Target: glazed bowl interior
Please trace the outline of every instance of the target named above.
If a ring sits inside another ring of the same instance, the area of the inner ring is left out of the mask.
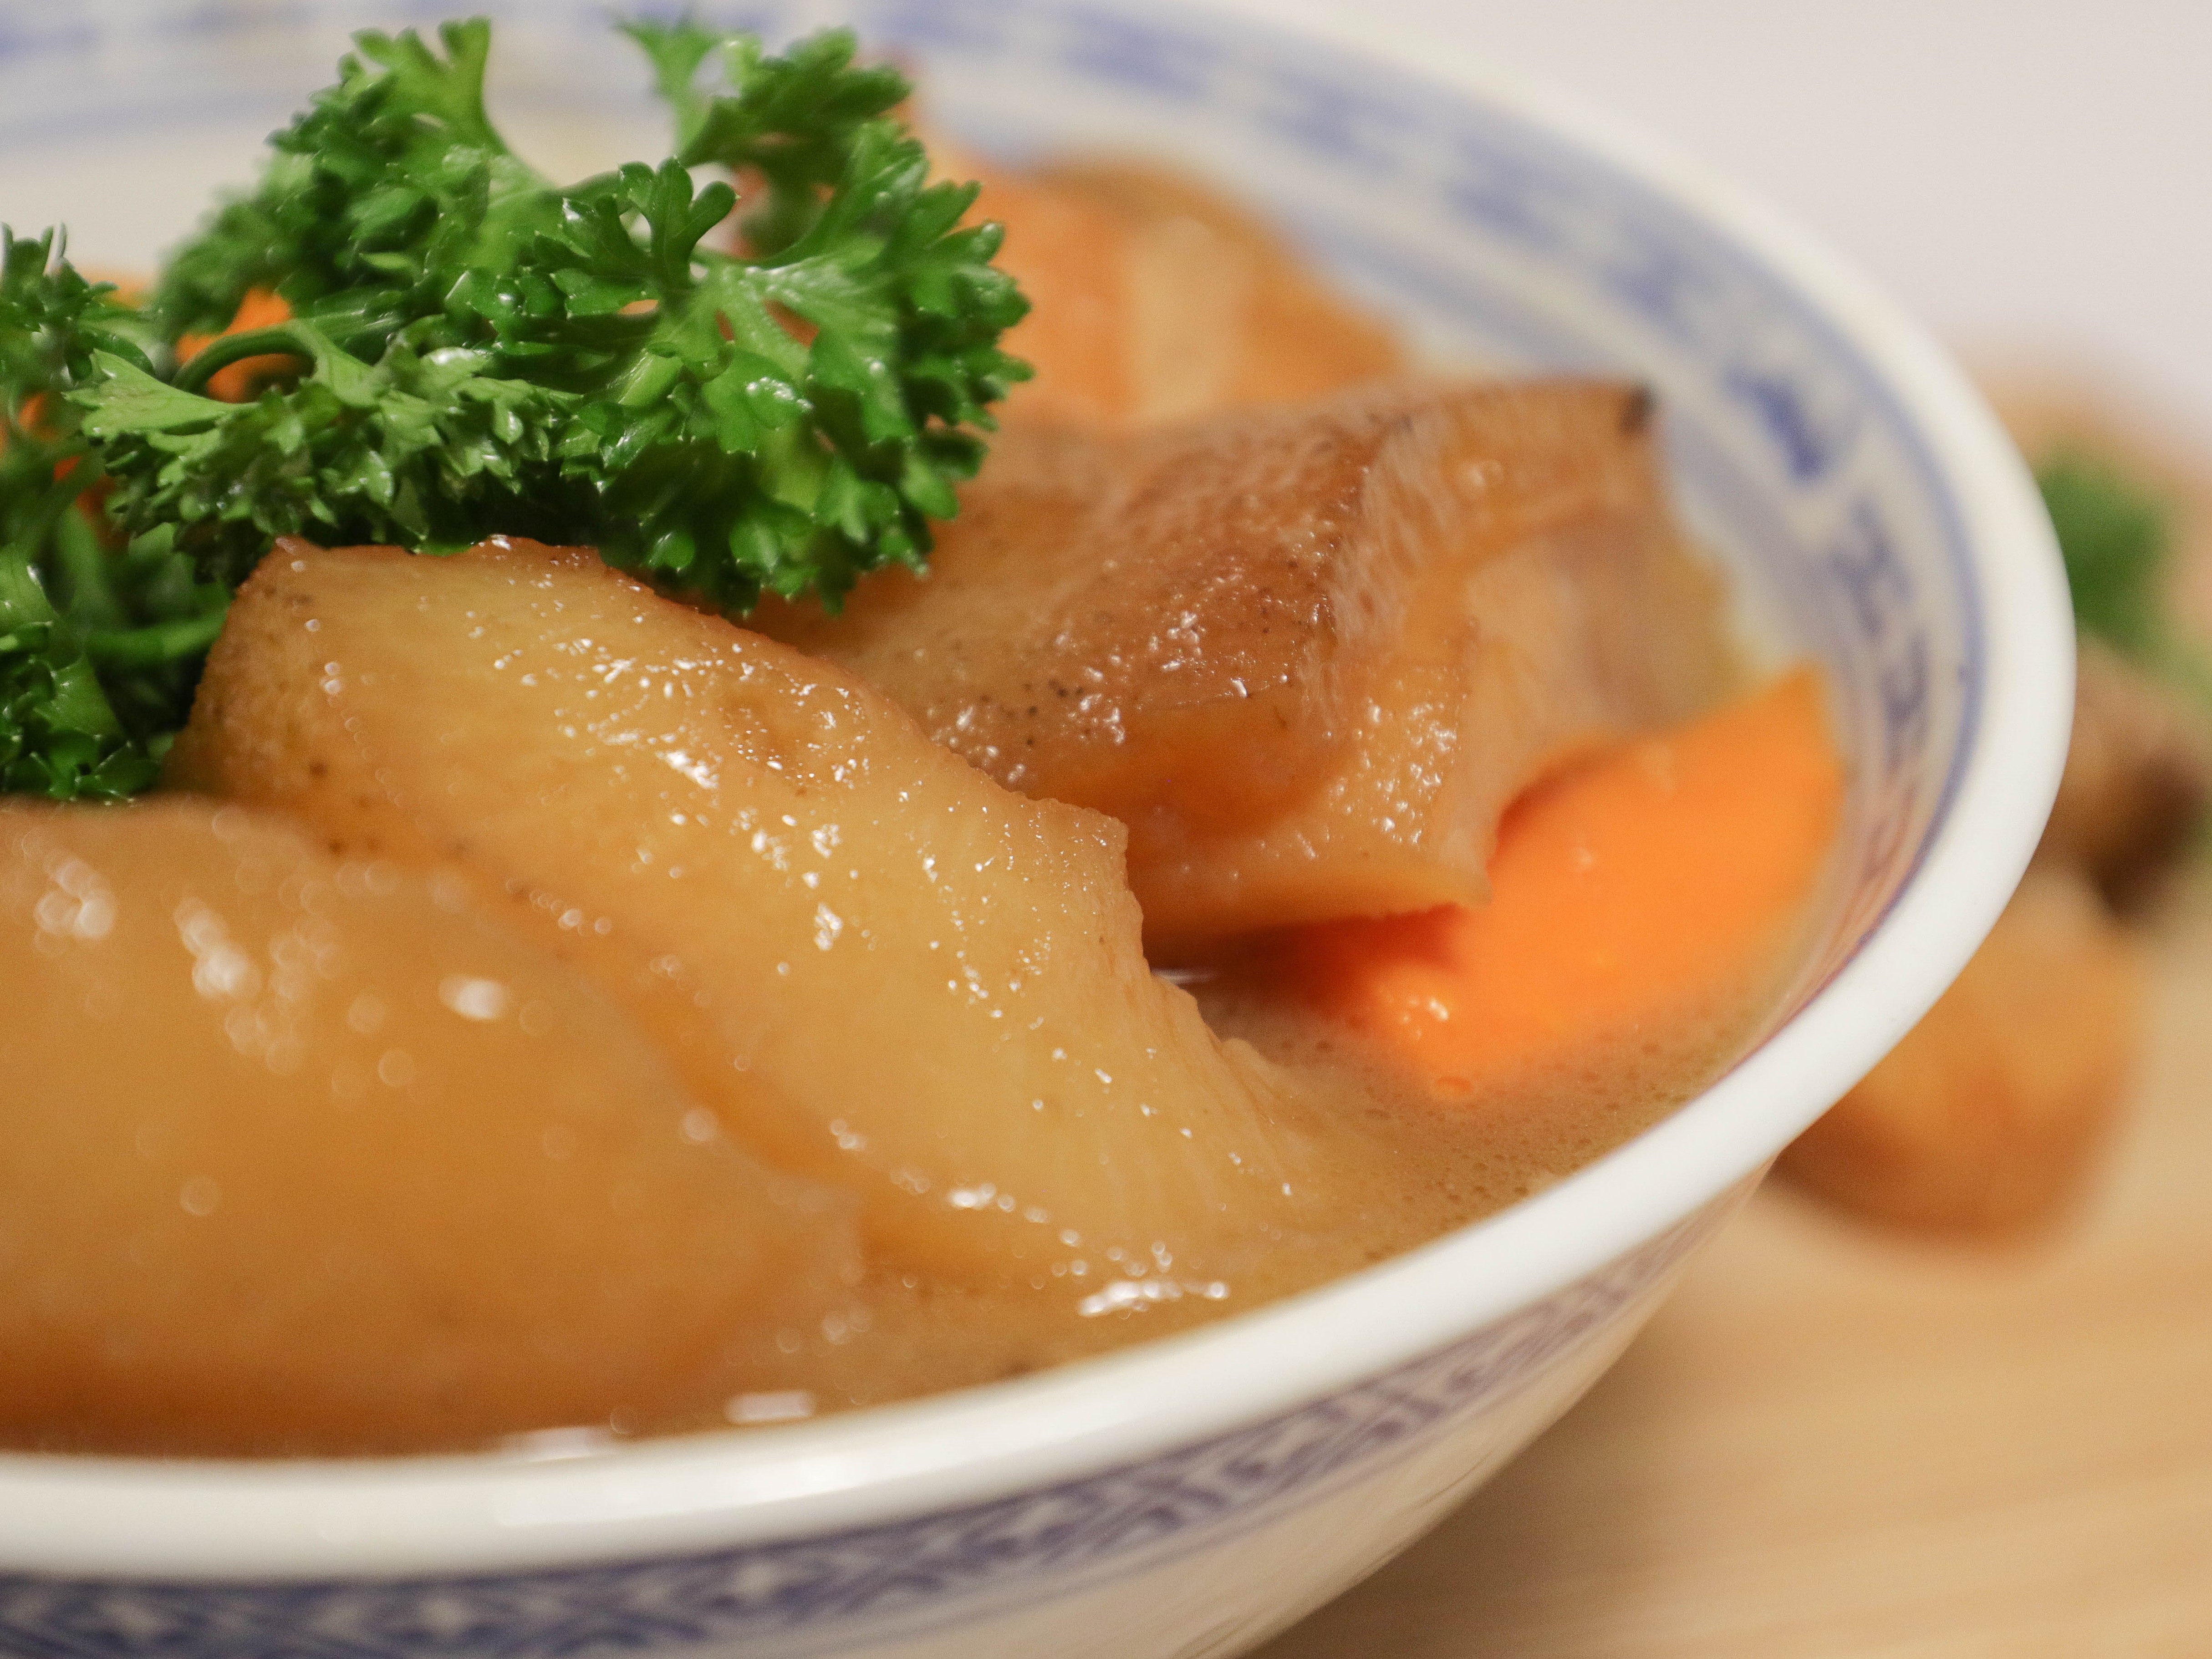
[[[1632,375],[1657,390],[1678,506],[1734,584],[1747,635],[1769,658],[1818,660],[1851,769],[1845,823],[1811,949],[1763,1042],[1724,1079],[1656,1129],[1516,1208],[1350,1279],[1209,1328],[1033,1378],[790,1428],[672,1440],[574,1462],[492,1456],[276,1466],[0,1457],[0,1567],[174,1574],[453,1571],[708,1547],[832,1530],[1061,1480],[1261,1419],[1436,1349],[1661,1235],[1755,1172],[1902,1034],[1972,951],[2023,866],[2056,783],[2070,696],[2071,633],[2050,536],[2017,461],[1967,387],[1910,325],[1762,213],[1642,143],[1503,78],[1425,69],[1224,11],[1028,0],[854,0],[844,5],[751,5],[731,19],[777,35],[845,21],[914,66],[933,123],[1012,160],[1079,150],[1155,155],[1209,177],[1269,215],[1441,366]],[[82,264],[141,269],[188,227],[210,185],[248,177],[259,138],[325,81],[350,27],[434,19],[440,9],[307,0],[283,9],[148,7],[15,26],[0,56],[0,151],[18,229],[67,218]],[[574,173],[662,143],[635,66],[594,3],[509,4],[499,18],[497,113],[548,171]]]

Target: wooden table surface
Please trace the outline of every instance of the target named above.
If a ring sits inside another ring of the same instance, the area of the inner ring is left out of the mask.
[[[1771,1182],[1718,1240],[1627,1354],[1575,1410],[1432,1534],[1366,1583],[1261,1650],[1261,1659],[2052,1659],[2061,1656],[2212,1656],[2212,890],[2186,895],[2154,936],[2156,998],[2140,1092],[2088,1200],[2059,1227],[2029,1242],[1976,1246],[1875,1231]]]

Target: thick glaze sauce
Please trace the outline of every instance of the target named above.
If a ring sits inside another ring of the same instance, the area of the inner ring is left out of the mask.
[[[1711,1080],[1755,1033],[1789,968],[1832,830],[1839,773],[1812,683],[1801,678],[1684,729],[1589,754],[1533,792],[1505,821],[1486,908],[1373,924],[1325,924],[1230,949],[1179,977],[1196,998],[1143,973],[1129,917],[1119,951],[1138,977],[1036,975],[1074,1030],[1110,1037],[1087,1001],[1156,1006],[1198,1080],[1158,1085],[1189,1134],[1141,1109],[1068,1117],[1097,1147],[1036,1189],[1127,1219],[1050,1230],[957,1205],[870,1203],[866,1165],[836,1155],[882,1105],[854,1092],[800,1179],[762,1121],[806,1109],[808,1081],[752,1047],[743,1070],[700,1065],[733,1039],[713,1009],[625,968],[640,921],[580,941],[529,902],[488,908],[468,867],[380,863],[365,846],[328,851],[274,816],[183,800],[102,813],[15,809],[0,878],[0,977],[27,1023],[11,1042],[9,1138],[0,1146],[0,1270],[32,1291],[0,1311],[0,1441],[63,1449],[166,1453],[342,1452],[453,1447],[577,1428],[602,1437],[785,1420],[1021,1374],[1264,1304],[1385,1258],[1527,1196],[1632,1136]],[[940,1086],[948,1129],[910,1158],[957,1158],[971,1190],[1021,1182],[1022,1146],[990,1129],[988,1079],[944,1079],[871,1042],[864,1015],[849,1039],[904,1091]],[[1284,1159],[1253,1187],[1183,1189],[1156,1167],[1164,1150],[1208,1146],[1233,1170],[1272,1147]],[[1549,1046],[1527,1042],[1528,1008],[1485,995],[1485,968],[1519,951],[1554,996]],[[707,933],[774,927],[774,906],[759,898],[702,908]],[[896,726],[881,740],[963,789],[976,775]],[[467,562],[354,559],[356,577],[467,577]],[[895,968],[897,879],[885,874],[873,922]],[[1666,950],[1667,917],[1707,925],[1700,950]],[[477,566],[479,622],[510,569]],[[349,741],[374,738],[371,705],[350,703]],[[577,566],[578,583],[611,592],[622,579]],[[316,629],[319,651],[345,654],[343,632]],[[778,750],[787,772],[802,759],[797,729]],[[1539,900],[1545,953],[1522,931]],[[1589,879],[1596,903],[1558,890]]]
[[[1263,1304],[1386,1258],[1528,1196],[1631,1137],[1710,1082],[1759,1031],[1787,976],[1833,823],[1838,765],[1809,682],[1656,738],[1736,683],[1721,589],[1668,517],[1647,395],[1619,383],[1362,385],[1404,356],[1236,210],[1176,180],[1098,167],[986,190],[1039,309],[1016,343],[1039,367],[922,582],[887,572],[834,619],[769,602],[744,629],[667,600],[581,551],[495,540],[450,560],[283,544],[236,597],[169,781],[228,800],[10,817],[0,853],[0,979],[25,1025],[0,1088],[0,1443],[188,1455],[537,1447],[795,1419],[1022,1374]]]
[[[786,1382],[809,1410],[836,1409],[1025,1373],[1264,1303],[1394,1255],[1534,1194],[1654,1124],[1725,1071],[1763,1027],[1798,958],[1834,836],[1844,779],[1814,678],[1802,672],[1677,731],[1584,755],[1529,793],[1503,827],[1489,908],[1369,923],[1322,925],[1230,948],[1212,964],[1179,972],[1217,1035],[1245,1042],[1285,1072],[1330,1124],[1340,1223],[1246,1266],[1217,1299],[1138,1300],[1096,1296],[1070,1309],[1019,1296],[964,1293],[906,1274],[877,1273],[862,1287],[866,1326],[811,1334]],[[1528,954],[1536,991],[1500,1002],[1485,998],[1486,980],[1514,950]],[[1449,1048],[1434,1041],[1440,1012],[1459,1026]]]

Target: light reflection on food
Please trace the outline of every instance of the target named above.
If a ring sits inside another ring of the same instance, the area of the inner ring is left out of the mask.
[[[1551,757],[1603,738],[1683,719],[1711,702],[1734,672],[1714,576],[1686,552],[1665,512],[1645,394],[1613,383],[1392,384],[1286,408],[1214,416],[1124,438],[1060,428],[1010,429],[943,536],[927,580],[888,571],[837,614],[769,601],[750,620],[763,630],[851,668],[915,714],[932,737],[1009,787],[1098,808],[1130,827],[1130,875],[1155,952],[1175,953],[1258,927],[1480,901],[1497,818],[1515,792]]]
[[[568,967],[471,907],[449,875],[428,868],[336,857],[289,822],[183,796],[110,810],[16,805],[0,811],[0,982],[9,1012],[4,1201],[0,1201],[0,1436],[196,1453],[323,1443],[387,1449],[482,1437],[516,1425],[600,1420],[617,1407],[644,1421],[686,1407],[747,1349],[772,1352],[775,1330],[840,1294],[855,1261],[850,1200],[764,1168],[694,1101],[650,1035]]]
[[[1833,831],[1842,776],[1813,676],[1753,686],[1724,627],[1724,594],[1668,518],[1648,394],[1621,384],[1390,380],[1404,353],[1239,210],[1157,170],[979,170],[1036,311],[1006,337],[1037,365],[923,580],[897,569],[865,579],[841,616],[771,599],[744,627],[575,550],[501,535],[446,558],[283,539],[234,595],[155,801],[112,808],[9,805],[1,975],[42,1023],[15,1068],[1,1186],[0,1437],[63,1449],[266,1453],[514,1444],[550,1456],[641,1433],[777,1422],[1016,1375],[1250,1308],[1380,1260],[1538,1190],[1679,1105],[1740,1052],[1787,977]]]

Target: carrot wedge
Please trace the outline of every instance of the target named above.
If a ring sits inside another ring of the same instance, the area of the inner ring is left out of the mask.
[[[1668,733],[1611,747],[1570,765],[1524,793],[1502,823],[1488,903],[1376,920],[1349,920],[1297,930],[1277,960],[1316,1011],[1382,1038],[1416,1067],[1440,1097],[1515,1096],[1588,1065],[1592,1054],[1620,1044],[1663,1042],[1739,1000],[1778,965],[1825,862],[1840,814],[1844,771],[1827,731],[1818,678],[1799,670],[1760,692]]]

